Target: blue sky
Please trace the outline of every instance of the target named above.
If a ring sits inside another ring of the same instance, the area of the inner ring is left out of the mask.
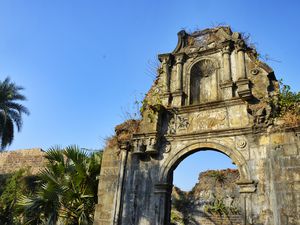
[[[103,144],[103,139],[112,134],[115,126],[126,118],[126,111],[134,112],[134,100],[147,92],[153,80],[149,67],[155,63],[157,54],[169,52],[175,48],[177,41],[177,32],[183,28],[189,31],[221,24],[230,24],[233,30],[251,34],[251,41],[255,43],[260,53],[272,59],[267,62],[275,71],[277,78],[281,78],[295,90],[299,90],[300,77],[296,69],[300,62],[298,55],[300,51],[300,19],[299,14],[300,2],[295,0],[285,1],[240,1],[236,0],[218,1],[211,0],[177,1],[139,0],[117,1],[113,0],[105,1],[54,0],[50,1],[30,0],[0,0],[0,80],[9,75],[12,80],[26,88],[24,92],[28,99],[26,103],[32,114],[24,119],[24,126],[22,132],[15,135],[14,143],[8,149],[14,149],[38,147],[45,149],[57,144],[63,146],[75,143],[84,148],[99,149]]]

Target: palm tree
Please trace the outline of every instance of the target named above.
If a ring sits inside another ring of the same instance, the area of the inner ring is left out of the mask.
[[[0,126],[1,150],[12,143],[14,136],[14,123],[16,126],[18,131],[20,131],[22,127],[22,114],[26,114],[29,115],[29,111],[26,107],[16,101],[23,101],[27,98],[19,92],[25,88],[18,86],[13,82],[11,82],[8,76],[4,81],[0,81]]]
[[[97,190],[98,182],[97,178],[100,172],[101,152],[97,152],[90,155],[76,146],[70,146],[63,149],[57,148],[52,148],[45,154],[48,161],[46,168],[42,170],[38,177],[38,181],[40,184],[40,189],[32,196],[23,196],[18,204],[24,208],[24,224],[42,224],[53,225],[57,223],[67,225],[87,225],[92,224],[93,220],[94,207],[97,202]]]

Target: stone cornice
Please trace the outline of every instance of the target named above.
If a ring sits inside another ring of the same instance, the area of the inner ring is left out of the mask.
[[[167,135],[165,136],[167,140],[172,140],[172,141],[176,140],[178,141],[196,139],[204,139],[214,137],[226,137],[244,135],[251,134],[253,133],[253,129],[250,125],[249,127],[237,128],[226,129],[212,130],[208,130],[197,132],[191,133],[175,134],[171,135]]]
[[[224,108],[229,106],[238,105],[244,105],[245,103],[243,100],[237,97],[238,98],[232,98],[232,99],[216,101],[205,103],[195,105],[183,106],[179,108],[175,108],[171,107],[167,108],[167,110],[172,111],[176,111],[177,114],[187,113],[203,111],[220,108]]]

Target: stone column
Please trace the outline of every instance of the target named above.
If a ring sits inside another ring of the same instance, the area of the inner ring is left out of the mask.
[[[223,77],[222,82],[220,86],[223,91],[223,99],[231,99],[233,96],[233,88],[232,90],[233,85],[231,73],[231,62],[230,58],[231,52],[231,48],[228,44],[228,46],[226,46],[222,49],[223,69]]]
[[[94,221],[92,225],[110,225],[115,224],[116,219],[116,215],[118,214],[119,207],[116,207],[116,205],[120,205],[119,199],[120,195],[120,189],[119,185],[120,179],[120,169],[124,159],[124,155],[122,155],[123,159],[117,153],[121,150],[117,147],[116,147],[106,149],[103,153],[101,169],[99,178],[98,197],[98,203],[95,207]]]
[[[115,211],[114,220],[114,224],[120,224],[120,222],[122,215],[122,206],[123,192],[123,188],[126,170],[128,154],[128,152],[130,149],[129,143],[128,142],[124,142],[119,146],[121,151],[120,170],[119,174],[118,187],[116,193],[115,199],[116,199]]]
[[[245,100],[247,100],[251,98],[252,96],[251,91],[249,85],[250,83],[248,79],[247,78],[246,72],[245,55],[245,44],[243,40],[239,40],[236,44],[237,58],[237,75],[238,79],[236,83],[238,87],[238,93],[241,98]]]
[[[155,185],[155,189],[154,193],[155,193],[157,197],[157,201],[155,207],[155,224],[169,224],[170,222],[170,216],[171,202],[171,198],[172,186],[174,186],[167,183],[160,183]]]
[[[170,73],[170,68],[171,58],[171,54],[162,54],[158,56],[161,63],[162,74],[163,86],[162,100],[162,104],[166,106],[168,106],[170,102],[170,78],[171,80]]]
[[[185,55],[184,53],[180,53],[175,55],[176,67],[176,77],[175,92],[172,93],[173,100],[172,101],[172,106],[179,107],[183,105],[184,98],[184,94],[182,89],[183,87],[182,80],[183,82],[183,64],[185,59]]]
[[[256,190],[256,185],[258,184],[253,181],[247,180],[239,180],[239,181],[235,183],[240,187],[240,192],[242,199],[243,219],[243,225],[248,225],[252,224],[252,213],[251,196]]]

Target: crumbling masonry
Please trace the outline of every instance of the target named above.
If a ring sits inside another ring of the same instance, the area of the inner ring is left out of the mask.
[[[118,142],[118,145],[107,147],[104,152],[98,194],[99,201],[95,213],[94,225],[162,225],[169,224],[170,215],[170,201],[173,171],[183,159],[194,152],[209,149],[226,154],[237,166],[241,177],[237,183],[241,195],[242,219],[241,224],[270,225],[300,225],[300,149],[300,128],[284,124],[274,117],[278,92],[278,83],[271,68],[258,60],[256,50],[249,47],[241,35],[226,26],[198,31],[189,34],[184,31],[178,32],[178,44],[173,52],[159,55],[161,65],[158,71],[158,77],[143,102],[142,117],[138,131],[128,138]],[[127,132],[126,129],[118,132]]]

